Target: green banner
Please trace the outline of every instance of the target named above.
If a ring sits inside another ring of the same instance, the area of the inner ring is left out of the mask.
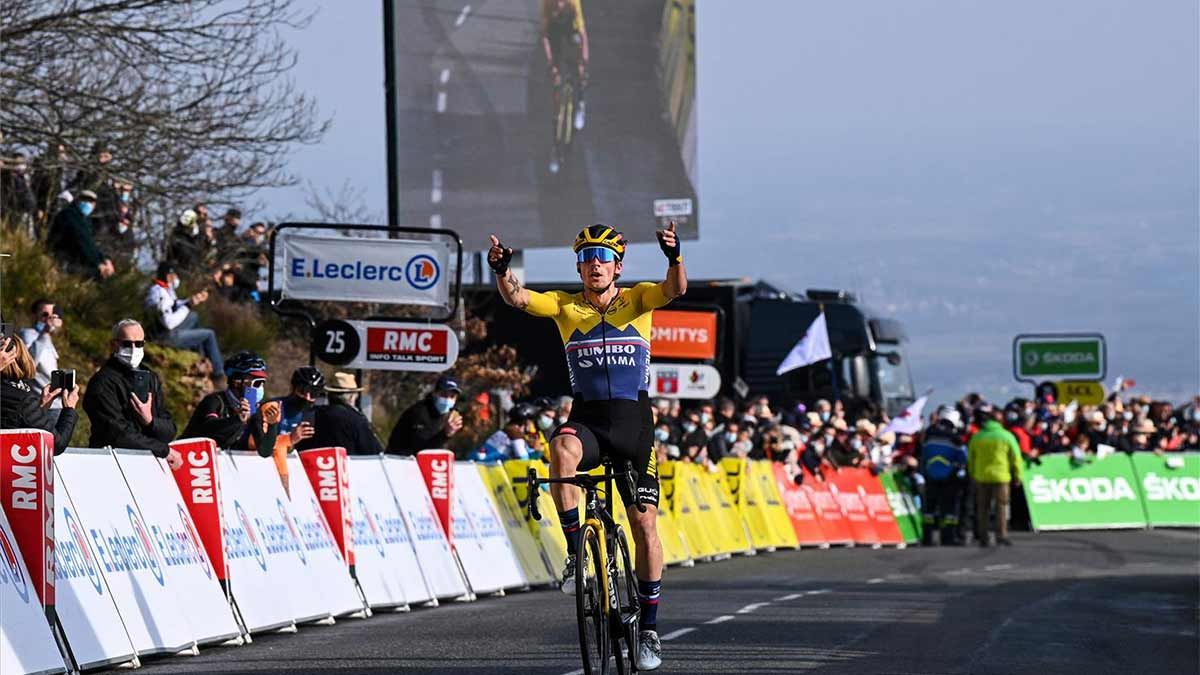
[[[1130,457],[1122,452],[1102,459],[1075,465],[1068,454],[1043,455],[1040,464],[1029,464],[1026,470],[1024,487],[1034,530],[1073,529],[1140,528],[1148,526],[1139,486]]]
[[[1147,453],[1135,453],[1132,459],[1144,502],[1146,514],[1151,527],[1200,527],[1200,453],[1173,453],[1163,456]]]
[[[905,543],[914,543],[921,540],[922,524],[920,511],[912,494],[908,487],[908,482],[906,478],[896,476],[894,472],[889,471],[879,475],[895,518]]]
[[[1021,381],[1050,378],[1059,379],[1100,381],[1106,376],[1106,345],[1103,337],[1098,334],[1018,335],[1014,341],[1014,376]]]

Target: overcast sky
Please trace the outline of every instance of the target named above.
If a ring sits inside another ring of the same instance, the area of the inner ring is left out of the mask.
[[[1119,0],[871,3],[701,0],[698,9],[701,239],[683,248],[692,278],[762,277],[790,288],[841,287],[856,290],[870,305],[905,322],[911,335],[910,360],[917,388],[936,387],[941,400],[973,388],[998,399],[1028,390],[1011,379],[1011,340],[1017,332],[1100,331],[1109,339],[1109,375],[1134,377],[1140,390],[1180,397],[1200,390],[1200,52],[1195,0]],[[319,187],[337,188],[348,179],[381,218],[386,211],[381,8],[375,0],[329,3],[301,0],[320,10],[309,29],[292,35],[300,51],[295,85],[316,96],[334,124],[322,145],[297,149],[292,170]],[[530,279],[564,279],[573,274],[572,259],[561,250],[535,251],[527,257]],[[627,259],[631,277],[651,277],[662,264],[657,247],[639,244]],[[269,213],[305,214],[302,190],[264,192]]]

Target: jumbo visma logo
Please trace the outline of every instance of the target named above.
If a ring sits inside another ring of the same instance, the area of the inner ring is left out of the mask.
[[[6,531],[0,529],[0,574],[0,583],[11,583],[15,591],[25,605],[30,602],[29,584],[23,572],[14,542],[10,540]]]
[[[64,508],[62,514],[68,537],[56,541],[55,556],[56,578],[66,580],[86,578],[97,594],[104,595],[103,583],[98,565],[85,537],[82,529],[74,515],[68,508]]]

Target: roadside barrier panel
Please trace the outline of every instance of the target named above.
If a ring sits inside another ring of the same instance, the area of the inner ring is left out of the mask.
[[[396,499],[409,527],[410,538],[426,582],[436,598],[470,599],[470,592],[458,562],[442,528],[419,468],[415,459],[390,456],[383,456],[384,470]]]
[[[676,518],[670,510],[661,507],[661,503],[657,513],[657,531],[663,548],[664,564],[668,565],[685,564],[693,564],[692,556],[685,539],[680,529]],[[634,543],[630,535],[631,555],[634,555]]]
[[[828,543],[815,508],[810,499],[808,493],[795,483],[786,466],[780,463],[773,463],[773,469],[783,502],[791,521],[798,543],[802,546],[826,546]]]
[[[893,471],[881,473],[880,479],[890,506],[904,541],[910,544],[920,541],[921,537],[921,528],[920,513],[911,494],[904,489]]]
[[[800,545],[783,501],[770,460],[754,460],[749,462],[749,476],[755,487],[754,497],[762,510],[769,525],[772,539],[776,548],[796,548]]]
[[[732,498],[722,479],[723,473],[718,467],[714,473],[702,467],[694,467],[694,475],[699,481],[695,484],[698,489],[706,494],[713,509],[714,519],[720,525],[728,550],[733,553],[753,555],[755,550],[747,528],[733,502]]]
[[[312,576],[321,581],[310,588],[311,592],[320,596],[322,604],[335,616],[360,613],[366,608],[355,582],[349,572],[349,567],[342,555],[339,545],[335,542],[323,508],[306,476],[306,471],[301,460],[294,452],[286,458],[289,477],[289,499],[290,513],[298,536],[303,545],[308,565]]]
[[[511,481],[517,502],[525,516],[525,521],[546,558],[550,561],[552,572],[558,573],[558,568],[567,556],[566,548],[556,507],[550,495],[548,486],[540,487],[537,494],[540,521],[533,520],[528,513],[528,501],[529,489],[526,482],[528,468],[534,467],[540,477],[548,477],[548,466],[540,460],[507,460],[502,464]]]
[[[1065,454],[1043,455],[1038,463],[1027,465],[1023,483],[1034,530],[1143,528],[1147,526],[1147,518],[1132,461],[1124,452],[1081,465],[1073,465],[1070,456]]]
[[[749,479],[749,461],[743,458],[727,457],[721,460],[722,478],[743,521],[747,527],[753,546],[760,550],[774,549],[775,545],[765,511],[761,507],[761,501],[750,498],[756,491],[754,482]]]
[[[554,584],[555,578],[539,546],[535,541],[527,525],[526,517],[522,514],[506,472],[499,462],[484,464],[475,465],[489,493],[492,503],[500,518],[523,574],[529,585],[535,586]]]
[[[356,576],[371,607],[401,607],[431,601],[435,596],[426,583],[408,533],[407,526],[386,477],[381,456],[352,456],[349,461],[351,508],[354,525],[355,568]]]
[[[173,588],[179,607],[186,608],[187,620],[198,643],[221,642],[239,637],[241,633],[226,596],[217,579],[189,512],[182,500],[169,467],[163,461],[144,451],[114,450],[113,454],[154,545],[160,555],[168,585]]]
[[[54,546],[54,501],[53,436],[39,428],[0,431],[3,445],[0,455],[0,500],[15,537],[15,541],[28,568],[28,581],[42,607],[53,607],[55,603]]]
[[[72,448],[54,460],[57,471],[59,489],[68,495],[74,510],[73,514],[89,543],[128,632],[132,645],[138,654],[175,653],[195,646],[196,637],[185,612],[180,611],[180,602],[173,579],[153,542],[150,530],[143,518],[110,450]],[[78,634],[93,627],[76,625],[73,630]]]
[[[1200,527],[1200,453],[1172,453],[1162,456],[1151,453],[1140,452],[1132,454],[1132,462],[1140,486],[1149,527]]]
[[[455,472],[453,468],[455,459],[453,452],[443,449],[432,449],[419,452],[416,458],[429,494],[444,533],[453,547],[456,543],[452,517]]]
[[[833,474],[833,468],[825,468],[824,473],[819,476],[802,467],[804,477],[801,487],[808,495],[810,501],[814,506],[823,531],[830,545],[849,546],[854,544],[854,536],[851,525],[831,488],[831,484],[823,477]]]
[[[454,540],[474,591],[479,593],[529,587],[525,578],[499,515],[488,495],[488,491],[473,462],[455,462],[454,467],[454,481],[452,518],[455,530]],[[460,540],[460,532],[469,532],[467,541]]]
[[[710,559],[721,552],[710,533],[697,505],[692,491],[688,486],[686,480],[687,462],[667,462],[658,467],[660,479],[660,497],[669,503],[680,527],[688,547],[696,559]]]
[[[852,476],[856,476],[858,483],[858,490],[870,516],[880,543],[884,545],[902,546],[906,545],[904,537],[889,502],[880,478],[865,468],[850,469]]]
[[[855,544],[876,546],[881,544],[881,539],[876,531],[872,517],[862,496],[859,492],[860,481],[857,471],[850,467],[826,471],[827,484],[842,510],[848,522]]]
[[[298,453],[300,461],[308,478],[308,483],[320,504],[335,544],[350,570],[354,570],[355,560],[353,540],[353,519],[351,511],[348,460],[346,449],[339,447],[308,449]]]
[[[42,607],[31,580],[31,574],[20,555],[14,531],[4,513],[5,509],[0,509],[0,618],[0,673],[7,675],[21,675],[29,673],[60,673],[66,671],[66,665],[50,630]],[[8,453],[12,446],[5,436],[4,452]],[[12,474],[6,471],[4,481],[8,482]],[[6,498],[6,507],[12,502]]]

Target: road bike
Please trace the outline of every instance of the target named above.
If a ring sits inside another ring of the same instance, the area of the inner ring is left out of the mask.
[[[555,61],[559,75],[554,90],[555,107],[553,156],[550,167],[551,173],[558,173],[565,162],[577,131],[573,123],[583,90],[583,81],[580,71],[579,58],[578,33],[562,48],[565,53]]]
[[[631,494],[636,494],[636,483],[631,465],[625,461],[622,473],[613,472],[611,462],[605,459],[602,474],[581,474],[568,478],[541,478],[531,467],[527,479],[529,487],[528,512],[536,521],[541,519],[537,504],[538,487],[544,484],[575,485],[584,491],[585,515],[581,528],[575,561],[576,609],[584,675],[606,675],[611,656],[619,675],[636,673],[640,611],[636,578],[624,529],[611,516],[614,479],[625,480]],[[645,512],[645,506],[637,503],[638,511]]]

